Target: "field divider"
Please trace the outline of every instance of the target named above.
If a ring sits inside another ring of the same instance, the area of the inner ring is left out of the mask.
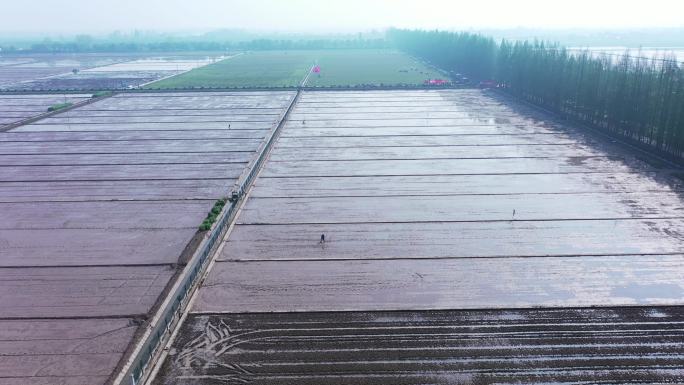
[[[304,78],[301,82],[298,88],[300,89],[306,87],[310,76],[313,72],[315,67],[316,67],[316,64],[313,64]]]
[[[141,385],[152,379],[150,375],[164,352],[163,346],[168,343],[175,330],[180,326],[195,291],[199,288],[201,280],[214,256],[219,249],[223,239],[235,219],[247,192],[258,174],[289,115],[299,99],[302,91],[298,90],[290,102],[287,109],[281,114],[278,121],[259,147],[249,164],[244,170],[230,191],[229,199],[216,222],[212,226],[173,285],[150,321],[146,323],[144,332],[139,337],[136,345],[126,360],[121,370],[112,381],[116,385]]]
[[[481,89],[476,86],[468,84],[458,84],[439,86],[419,84],[409,85],[410,84],[382,85],[359,85],[319,86],[302,86],[301,84],[296,86],[269,86],[255,87],[233,88],[220,87],[212,88],[199,88],[187,87],[163,89],[157,89],[153,88],[145,89],[118,90],[127,93],[167,93],[190,92],[261,92],[292,91],[300,90],[307,91],[391,91],[404,90],[408,91],[417,90],[450,90],[473,89]]]
[[[6,125],[0,127],[0,132],[6,132],[15,128],[25,125],[33,123],[37,121],[63,113],[83,106],[97,102],[110,97],[114,95],[114,92],[106,95],[96,97],[92,97],[82,101],[73,104],[67,107],[58,109],[54,111],[49,111],[36,116],[31,117]]]
[[[270,149],[280,135],[281,128],[294,107],[301,94],[299,89],[290,103],[288,107],[280,116],[277,124],[275,128],[269,132],[259,147],[247,168],[245,168],[233,187],[231,191],[230,199],[231,201],[241,199],[251,184],[258,171],[261,167]]]

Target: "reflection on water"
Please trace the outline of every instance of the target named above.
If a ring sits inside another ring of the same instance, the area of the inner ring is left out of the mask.
[[[679,62],[684,62],[684,47],[656,47],[632,48],[616,46],[614,47],[572,47],[568,49],[577,52],[588,50],[597,56],[604,53],[617,59],[627,53],[631,56],[638,57],[651,58],[656,57],[660,59],[666,56],[674,55]]]

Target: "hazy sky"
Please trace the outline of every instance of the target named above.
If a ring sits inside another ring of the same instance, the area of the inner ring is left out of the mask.
[[[99,32],[136,29],[155,30],[207,30],[221,28],[235,28],[274,31],[357,31],[390,26],[452,29],[530,27],[557,28],[577,27],[606,28],[637,27],[684,27],[684,0],[561,0],[289,0],[0,0],[0,31],[47,32]]]

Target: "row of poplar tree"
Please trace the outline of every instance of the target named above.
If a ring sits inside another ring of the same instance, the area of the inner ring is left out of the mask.
[[[477,80],[493,80],[508,92],[566,117],[578,120],[611,133],[632,139],[659,152],[681,159],[684,154],[684,72],[674,55],[652,58],[635,57],[627,53],[618,57],[593,54],[587,51],[570,51],[562,47],[541,42],[499,41],[479,34],[395,29],[390,31],[388,36],[400,48],[441,68],[466,75]]]

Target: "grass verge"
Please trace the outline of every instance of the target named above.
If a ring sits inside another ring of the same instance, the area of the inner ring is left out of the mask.
[[[227,201],[226,199],[218,199],[212,208],[203,222],[199,227],[199,231],[206,231],[210,230],[212,226],[216,221],[218,217],[223,209]]]
[[[72,106],[73,104],[74,103],[67,102],[65,103],[61,103],[50,106],[47,110],[48,112],[52,112],[64,109]]]
[[[152,89],[200,88],[248,88],[271,87],[297,87],[316,63],[320,66],[321,73],[310,73],[307,86],[322,87],[422,85],[427,79],[444,78],[444,75],[413,58],[399,51],[387,49],[349,49],[351,50],[265,51],[244,53],[207,66],[195,69],[186,73],[150,84],[143,88]]]

